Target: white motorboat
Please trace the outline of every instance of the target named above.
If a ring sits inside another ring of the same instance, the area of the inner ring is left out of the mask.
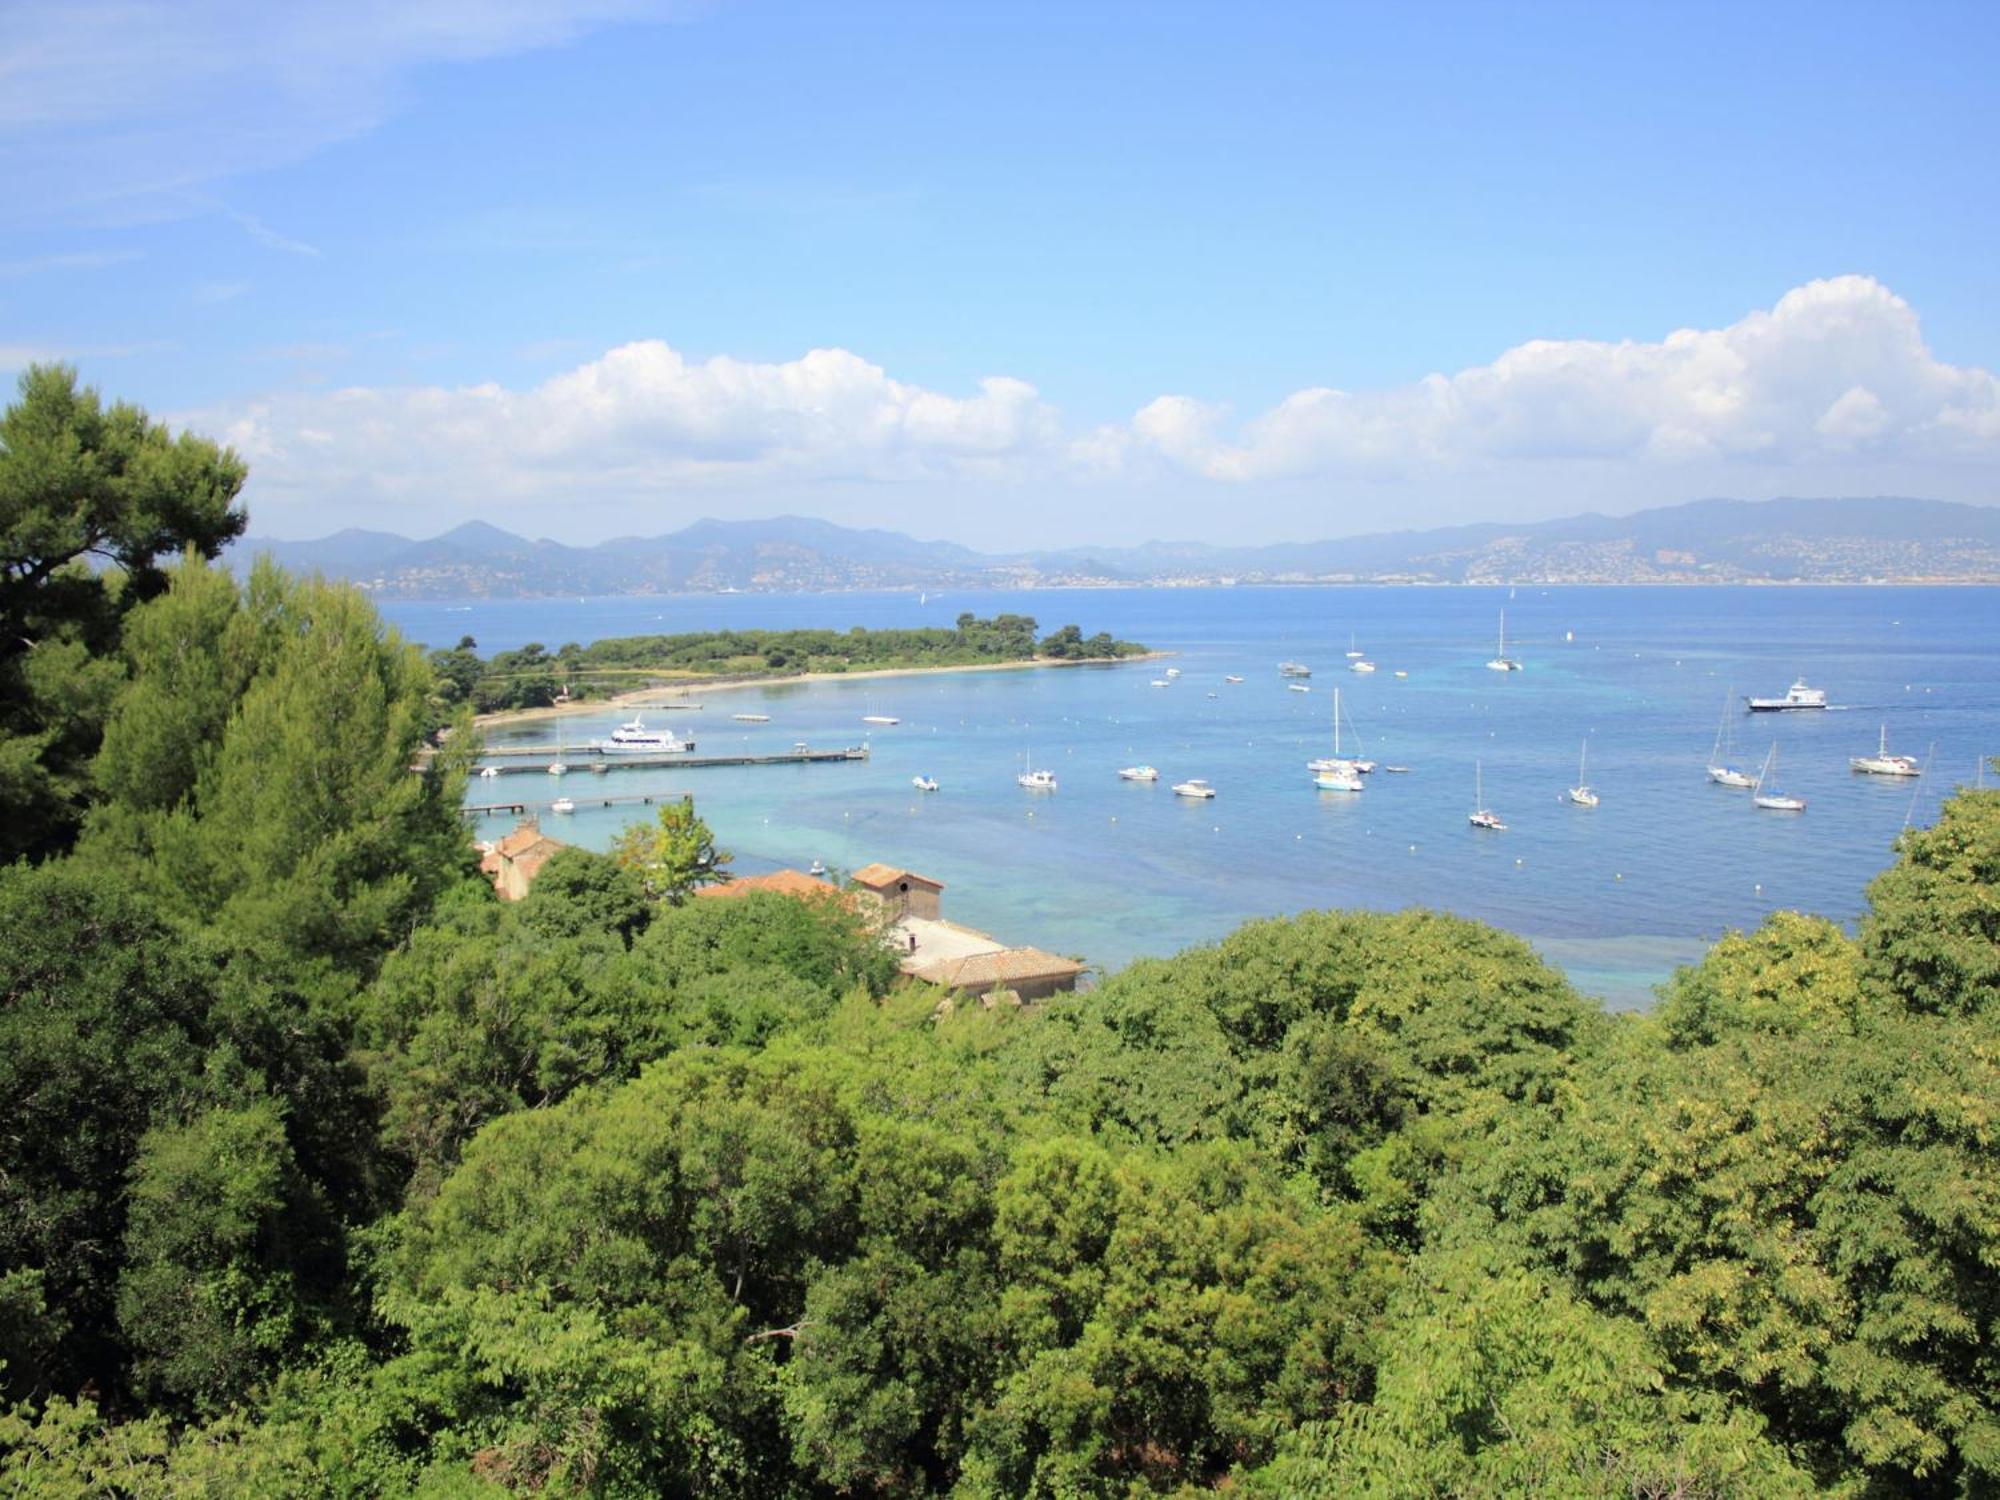
[[[939,784],[935,778],[926,776],[920,774],[912,778],[912,784],[914,788],[922,792],[936,792],[939,788]]]
[[[1889,753],[1886,748],[1886,724],[1882,725],[1877,753],[1850,758],[1851,771],[1894,777],[1915,777],[1921,774],[1921,765],[1915,757]]]
[[[1180,796],[1198,799],[1209,799],[1216,796],[1215,789],[1205,780],[1198,778],[1192,778],[1172,787],[1173,792]]]
[[[1763,698],[1749,697],[1745,700],[1749,711],[1758,712],[1822,709],[1828,708],[1826,690],[1808,687],[1804,678],[1799,678],[1782,698]]]
[[[692,740],[682,741],[671,732],[646,728],[641,715],[614,730],[609,738],[593,741],[593,749],[605,754],[674,754],[690,752],[695,748]]]
[[[577,808],[574,800],[566,796],[562,796],[555,799],[551,804],[551,811],[557,814],[573,814]]]
[[[501,774],[498,767],[489,765],[481,768],[478,774],[483,779],[495,779]]]
[[[1052,791],[1057,789],[1057,779],[1053,772],[1043,769],[1025,771],[1017,776],[1017,784],[1026,789]]]
[[[1378,669],[1374,664],[1365,660],[1360,660],[1352,663],[1350,667],[1350,671],[1361,674],[1372,674]]]
[[[1506,831],[1507,826],[1496,813],[1485,807],[1483,795],[1483,779],[1481,762],[1475,761],[1475,810],[1468,815],[1468,820],[1472,827],[1494,831]]]
[[[1224,682],[1232,684],[1241,684],[1245,679],[1239,675],[1225,675]]]
[[[1507,656],[1505,645],[1505,613],[1503,608],[1500,612],[1498,651],[1495,658],[1488,661],[1487,667],[1492,670],[1506,672],[1522,671],[1522,663]]]
[[[1137,782],[1156,782],[1159,774],[1150,764],[1141,764],[1120,769],[1117,773],[1121,779]]]
[[[1587,739],[1580,751],[1578,783],[1569,789],[1567,794],[1569,802],[1584,807],[1597,807],[1601,799],[1588,784],[1585,772],[1587,757]]]
[[[1170,667],[1165,670],[1163,675],[1168,679],[1175,679],[1181,676],[1181,669],[1174,667]]]
[[[1306,694],[1311,691],[1310,686],[1298,683],[1289,684],[1289,690],[1296,693]]]
[[[1717,735],[1706,772],[1713,783],[1735,789],[1748,789],[1755,786],[1755,778],[1731,764],[1733,733],[1730,709],[1730,695],[1726,693]]]
[[[1789,795],[1777,790],[1765,790],[1766,784],[1775,768],[1777,759],[1777,745],[1774,741],[1754,786],[1752,801],[1754,806],[1768,810],[1791,811],[1803,812],[1807,805],[1804,799]]]
[[[1383,771],[1388,774],[1409,774],[1410,767],[1392,764],[1381,767]]]
[[[873,725],[893,726],[901,723],[898,717],[872,714],[862,716],[861,722]]]
[[[569,767],[565,761],[559,758],[547,767],[548,774],[559,777],[567,774]]]
[[[811,863],[807,873],[814,878],[825,878],[828,873],[828,868],[822,860],[816,858]]]
[[[738,713],[731,716],[733,720],[740,722],[758,723],[769,722],[770,716],[766,714],[756,713]]]
[[[1287,661],[1280,664],[1278,670],[1282,677],[1307,678],[1311,676],[1311,668],[1297,662]]]
[[[1151,680],[1150,685],[1155,688],[1167,688],[1173,685],[1170,679],[1163,678]]]

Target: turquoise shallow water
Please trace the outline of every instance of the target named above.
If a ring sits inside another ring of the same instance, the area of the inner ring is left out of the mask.
[[[948,624],[960,610],[1029,612],[1047,629],[1073,621],[1171,650],[1183,675],[1168,689],[1149,686],[1167,664],[922,676],[698,694],[702,709],[658,716],[712,751],[871,742],[867,764],[615,772],[607,790],[689,791],[745,872],[820,859],[839,869],[885,859],[945,880],[947,915],[1006,938],[1084,957],[1104,969],[1216,938],[1248,918],[1330,906],[1443,908],[1522,932],[1588,991],[1630,1006],[1722,932],[1787,906],[1851,921],[1905,820],[1929,821],[1942,793],[1973,780],[1978,756],[2000,751],[2000,591],[1967,589],[1429,589],[1237,589],[909,595],[717,596],[386,605],[385,613],[415,639],[444,645],[469,632],[484,649],[668,630]],[[1742,761],[1753,766],[1776,741],[1783,787],[1811,802],[1802,816],[1759,812],[1703,773],[1727,691]],[[1411,773],[1373,776],[1361,796],[1315,792],[1304,760],[1328,752],[1334,687],[1368,754]],[[1883,721],[1894,749],[1935,758],[1921,788],[1853,775],[1846,758],[1873,748]],[[1779,693],[1801,673],[1839,705],[1828,713],[1748,716],[1739,695]],[[602,847],[638,812],[626,807],[544,820],[571,841]],[[1504,835],[1471,830],[1475,758],[1483,764],[1485,800],[1511,824]],[[1599,808],[1564,801],[1586,737]],[[1059,775],[1056,793],[1029,793],[1013,781],[1027,754]],[[1520,674],[1487,671],[1501,606]],[[1290,693],[1275,669],[1286,658],[1313,666],[1310,694]],[[1204,776],[1219,792],[1205,804],[1174,797],[1168,781]],[[1115,769],[1141,759],[1161,769],[1158,785],[1124,784]],[[566,720],[573,741],[608,732],[618,714]],[[1367,677],[1346,671],[1349,632],[1381,670]],[[513,777],[507,794],[552,798],[554,779]],[[900,717],[893,729],[862,725],[867,713]],[[735,724],[735,712],[769,713],[768,725]],[[917,773],[939,779],[936,795],[913,791]],[[547,741],[546,723],[512,736]]]

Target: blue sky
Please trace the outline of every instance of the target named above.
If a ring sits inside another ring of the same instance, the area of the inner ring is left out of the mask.
[[[103,388],[235,442],[252,461],[254,530],[300,537],[352,524],[424,532],[474,516],[571,541],[786,510],[987,544],[1168,535],[1257,541],[1733,495],[1899,493],[2000,501],[2000,199],[1990,80],[2000,74],[2000,8],[1989,5],[831,5],[578,3],[140,6],[15,0],[0,25],[0,363],[67,357]]]

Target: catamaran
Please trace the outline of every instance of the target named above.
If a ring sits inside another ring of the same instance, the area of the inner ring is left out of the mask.
[[[1754,788],[1755,778],[1735,767],[1731,762],[1733,733],[1730,706],[1731,693],[1726,692],[1718,733],[1709,760],[1707,771],[1710,780],[1717,784],[1736,789]]]
[[[690,752],[695,748],[693,740],[682,741],[671,732],[648,729],[643,723],[643,716],[638,716],[633,720],[615,729],[609,738],[592,741],[592,748],[600,753],[613,754],[674,754]]]
[[[1488,668],[1496,671],[1511,672],[1522,670],[1522,663],[1507,656],[1505,646],[1505,612],[1502,608],[1499,619],[1499,642],[1497,655],[1486,664]]]
[[[1774,769],[1777,761],[1777,745],[1774,741],[1756,780],[1752,801],[1756,807],[1770,810],[1793,811],[1803,812],[1807,805],[1804,799],[1790,796],[1778,790],[1766,791],[1765,785]]]
[[[1507,825],[1492,811],[1484,806],[1482,769],[1480,761],[1475,760],[1475,809],[1468,816],[1469,823],[1474,827],[1494,831],[1506,831]]]
[[[1886,752],[1886,722],[1881,728],[1878,750],[1875,754],[1849,758],[1851,771],[1894,777],[1915,777],[1921,774],[1921,766],[1914,757]]]
[[[1568,798],[1573,804],[1586,807],[1595,807],[1599,805],[1600,798],[1588,784],[1585,773],[1585,768],[1587,757],[1587,738],[1580,751],[1578,784],[1568,790]]]

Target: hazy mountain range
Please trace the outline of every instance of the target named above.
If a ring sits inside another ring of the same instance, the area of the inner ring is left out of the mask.
[[[287,566],[347,579],[381,597],[405,599],[721,591],[834,591],[858,589],[1346,582],[1463,583],[1587,583],[2000,582],[2000,508],[1887,497],[1753,502],[1714,499],[1616,517],[1593,514],[1522,525],[1492,523],[1256,547],[1177,542],[990,555],[954,544],[794,517],[735,522],[704,520],[663,536],[620,538],[586,547],[524,538],[477,521],[425,540],[352,529],[309,542],[247,538],[231,552],[239,564],[266,552]]]

